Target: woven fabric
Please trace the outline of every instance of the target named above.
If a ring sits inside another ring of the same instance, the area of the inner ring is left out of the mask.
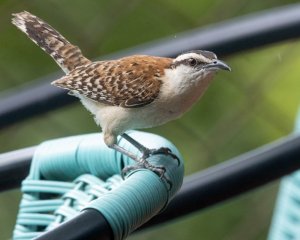
[[[166,175],[173,182],[171,190],[168,182],[161,178],[151,171],[146,169],[139,169],[132,171],[124,180],[120,175],[122,168],[135,163],[132,160],[108,148],[103,142],[101,134],[88,134],[43,142],[35,152],[29,175],[22,183],[22,189],[23,195],[17,220],[12,239],[19,240],[31,239],[78,215],[83,209],[93,208],[101,212],[112,227],[115,239],[123,239],[135,229],[144,223],[163,209],[181,186],[183,178],[183,164],[181,159],[180,164],[171,157],[166,155],[155,155],[149,158],[149,163],[157,165],[164,165],[166,169]],[[164,146],[169,148],[180,157],[179,151],[169,142],[158,136],[152,134],[132,131],[131,135],[146,146],[153,148]],[[136,149],[123,139],[119,139],[119,145],[136,154],[140,154]]]

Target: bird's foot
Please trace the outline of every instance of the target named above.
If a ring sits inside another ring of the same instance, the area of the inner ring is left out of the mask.
[[[165,175],[166,170],[164,166],[160,165],[161,166],[155,166],[149,163],[146,159],[142,157],[136,165],[127,166],[122,169],[122,177],[124,180],[125,175],[129,172],[133,170],[141,169],[142,168],[151,170],[153,172],[158,175],[161,179],[165,180],[168,184],[170,190],[172,187],[172,183],[170,179]]]
[[[162,154],[171,156],[174,159],[178,161],[178,166],[180,165],[180,161],[178,157],[173,153],[172,152],[169,148],[163,147],[156,149],[150,149],[146,147],[140,143],[135,140],[127,134],[123,132],[122,137],[125,139],[134,146],[143,154],[141,158],[146,159],[152,155]]]
[[[151,156],[151,155],[155,155],[162,154],[170,156],[175,160],[177,161],[179,167],[180,163],[180,160],[177,155],[174,154],[169,148],[165,147],[160,147],[162,148],[154,149],[146,149],[143,153],[143,158],[145,158],[145,159]]]

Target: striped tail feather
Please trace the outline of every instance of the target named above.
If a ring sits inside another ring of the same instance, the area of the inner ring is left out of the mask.
[[[73,45],[68,41],[58,32],[48,24],[42,20],[28,12],[24,11],[19,13],[13,14],[12,23],[18,27],[22,31],[35,43],[39,46],[53,58],[56,62],[63,70],[66,74],[77,67],[91,63],[91,61],[84,57],[78,47]]]

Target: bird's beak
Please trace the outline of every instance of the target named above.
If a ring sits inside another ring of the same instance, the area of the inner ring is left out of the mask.
[[[213,62],[208,64],[204,66],[205,69],[214,70],[222,70],[231,71],[231,69],[227,64],[220,60],[214,60]]]

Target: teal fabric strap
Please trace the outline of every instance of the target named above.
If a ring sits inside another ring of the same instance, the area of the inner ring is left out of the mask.
[[[281,182],[273,217],[271,226],[268,238],[268,240],[293,240],[300,239],[300,171],[296,171],[296,172],[284,178]],[[296,123],[295,130],[295,134],[300,134],[300,111],[299,111]]]
[[[38,148],[35,153],[29,175],[23,182],[22,187],[23,195],[13,238],[18,240],[31,239],[63,222],[75,216],[80,211],[90,208],[100,211],[110,224],[114,234],[115,239],[123,239],[131,232],[162,210],[179,189],[183,180],[183,162],[178,150],[167,140],[154,134],[132,131],[130,135],[139,142],[150,148],[169,147],[180,159],[180,164],[170,156],[164,155],[154,155],[148,159],[151,164],[162,165],[166,168],[166,176],[172,183],[171,190],[167,181],[149,170],[145,169],[139,169],[131,171],[123,180],[120,175],[122,168],[129,165],[136,164],[132,160],[108,148],[102,140],[102,134],[90,134],[53,140],[42,143]],[[141,153],[125,140],[119,138],[119,145],[136,154]]]

